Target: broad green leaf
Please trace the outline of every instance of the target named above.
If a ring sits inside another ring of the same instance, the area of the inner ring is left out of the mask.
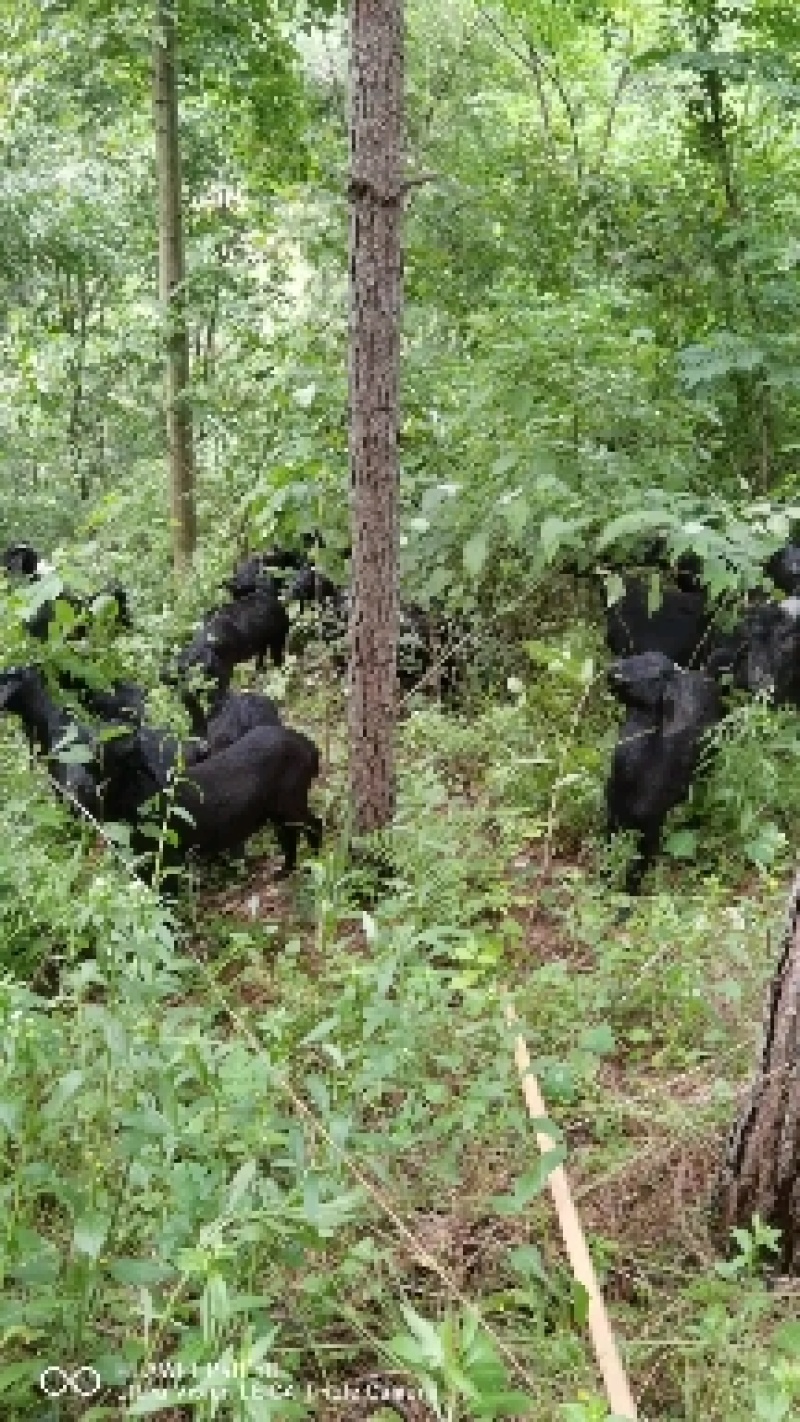
[[[615,1051],[617,1044],[615,1034],[609,1025],[604,1023],[592,1028],[584,1030],[581,1034],[579,1039],[581,1047],[597,1055],[609,1055]]]
[[[521,1213],[527,1206],[544,1188],[550,1175],[566,1158],[566,1147],[558,1146],[552,1150],[545,1152],[533,1168],[517,1180],[512,1195],[490,1197],[491,1201],[497,1213],[503,1215],[513,1215]]]
[[[572,530],[572,526],[561,518],[556,516],[545,518],[540,527],[540,544],[545,562],[550,563]]]
[[[59,1079],[53,1092],[42,1108],[42,1113],[49,1117],[56,1116],[66,1104],[80,1089],[84,1083],[84,1073],[76,1068]]]
[[[547,1274],[540,1250],[534,1245],[520,1245],[508,1251],[508,1261],[514,1271],[524,1280],[534,1279],[540,1282],[546,1282]]]
[[[625,538],[638,534],[655,534],[661,530],[665,521],[664,510],[638,510],[635,512],[624,514],[613,520],[605,527],[597,541],[598,551],[603,551]]]
[[[670,856],[680,859],[691,859],[696,856],[698,847],[698,837],[696,831],[685,829],[676,831],[667,836],[664,842],[664,849]]]
[[[531,514],[530,506],[525,498],[520,496],[511,500],[500,509],[506,520],[512,537],[519,540],[526,528]]]
[[[648,579],[647,600],[647,607],[648,615],[652,615],[659,607],[662,601],[662,587],[661,576],[658,571],[652,571]]]
[[[105,1266],[109,1274],[121,1283],[138,1288],[160,1285],[173,1276],[174,1270],[163,1262],[155,1259],[120,1258],[110,1259]]]
[[[17,1130],[22,1108],[20,1103],[5,1098],[0,1100],[0,1123],[12,1136]]]
[[[488,552],[487,538],[484,534],[480,533],[473,536],[463,548],[463,561],[465,569],[472,577],[477,579],[482,572]]]
[[[618,573],[612,573],[607,575],[605,579],[606,601],[608,606],[611,607],[621,600],[625,593],[625,581]]]
[[[429,1367],[440,1368],[444,1362],[444,1349],[442,1337],[436,1327],[426,1319],[420,1315],[409,1305],[401,1303],[401,1311],[408,1327],[420,1346],[422,1354]]]
[[[98,1259],[108,1234],[111,1222],[110,1217],[97,1214],[76,1219],[73,1225],[72,1246],[74,1253],[83,1254],[94,1260]]]
[[[229,1214],[233,1214],[249,1192],[257,1176],[257,1163],[253,1160],[249,1160],[242,1165],[229,1185],[225,1211]]]
[[[55,758],[61,763],[66,765],[91,764],[94,760],[94,754],[90,747],[81,744],[68,746],[63,749],[56,747],[53,753]]]

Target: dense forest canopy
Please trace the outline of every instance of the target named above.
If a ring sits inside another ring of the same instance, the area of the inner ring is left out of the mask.
[[[393,1416],[363,1409],[367,1378],[421,1390],[402,1417],[606,1419],[580,1292],[565,1265],[514,1068],[503,1003],[513,997],[566,1159],[643,1418],[788,1419],[800,1403],[794,1255],[772,1215],[721,1238],[711,1204],[728,1131],[742,1101],[798,848],[800,661],[785,697],[746,666],[676,802],[644,894],[622,895],[630,825],[607,812],[622,711],[607,683],[613,616],[636,569],[650,618],[685,563],[727,637],[775,594],[768,559],[800,535],[800,9],[781,0],[406,0],[400,369],[397,793],[388,870],[350,856],[345,635],[353,540],[353,322],[352,27],[378,0],[344,9],[331,0],[0,1],[0,550],[29,541],[54,568],[0,587],[0,1214],[0,1392],[13,1418],[74,1417],[80,1405],[41,1388],[43,1369],[90,1369],[84,1415],[225,1418]],[[250,553],[276,545],[334,582],[339,623],[292,605],[287,654],[223,669],[234,694],[258,691],[320,752],[298,875],[276,885],[268,834],[243,864],[187,859],[176,898],[141,878],[100,809],[70,815],[61,791],[80,785],[89,740],[69,733],[62,774],[47,751],[34,768],[8,689],[30,662],[49,688],[137,683],[149,720],[192,751],[197,727],[174,670],[225,598],[220,586]],[[183,276],[164,292],[164,180],[153,60],[174,35]],[[189,422],[197,547],[175,560],[171,412]],[[423,629],[433,693],[400,674]],[[457,696],[442,670],[442,628],[460,653]],[[186,385],[165,385],[165,360],[185,343]],[[35,646],[30,623],[55,600],[61,610]],[[112,628],[115,586],[129,598],[130,625]],[[349,1383],[362,1411],[334,1394]]]
[[[737,515],[771,535],[760,499],[790,496],[796,433],[795,20],[786,5],[501,6],[442,5],[432,32],[410,9],[409,158],[412,174],[431,175],[410,196],[407,224],[403,458],[405,518],[429,518],[430,528],[409,528],[408,566],[459,576],[458,548],[518,544],[532,557],[602,528],[616,514],[647,511],[679,529],[688,515],[710,528],[741,535]],[[344,28],[313,13],[295,48],[290,18],[270,8],[196,6],[182,19],[182,134],[188,238],[188,295],[193,341],[192,400],[199,419],[201,495],[213,520],[217,498],[267,520],[318,495],[340,503],[345,476],[343,423],[345,228]],[[122,24],[91,5],[17,8],[4,85],[3,294],[7,389],[2,430],[4,466],[18,499],[56,481],[64,531],[76,517],[69,499],[120,491],[120,470],[160,453],[159,377],[146,9],[132,7]],[[443,490],[465,466],[482,474],[449,498]]]

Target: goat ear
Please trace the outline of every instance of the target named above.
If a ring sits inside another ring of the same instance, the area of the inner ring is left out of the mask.
[[[659,707],[661,714],[662,720],[666,720],[672,717],[676,708],[674,689],[669,681],[664,683],[660,698]]]

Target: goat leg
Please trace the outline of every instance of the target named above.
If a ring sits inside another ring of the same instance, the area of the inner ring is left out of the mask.
[[[625,879],[625,891],[631,895],[638,895],[644,878],[657,859],[661,840],[661,826],[647,828],[639,832],[637,845],[634,855],[629,864]]]
[[[295,870],[297,862],[298,832],[296,826],[274,822],[273,826],[279,846],[284,856],[284,863],[281,869],[276,873],[276,878],[282,878],[287,877]]]

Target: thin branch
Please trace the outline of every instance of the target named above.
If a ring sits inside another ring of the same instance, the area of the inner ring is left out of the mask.
[[[553,85],[565,111],[569,127],[577,182],[582,186],[584,175],[583,160],[581,152],[577,113],[555,62],[551,57],[547,61],[531,40],[525,41],[524,51],[517,47],[492,15],[482,6],[478,6],[478,12],[490,29],[494,31],[508,50],[534,75],[538,89],[543,75]]]
[[[605,162],[610,144],[613,127],[624,90],[633,73],[631,61],[627,60],[620,70],[614,92],[610,103],[598,156],[597,172],[599,172]]]

